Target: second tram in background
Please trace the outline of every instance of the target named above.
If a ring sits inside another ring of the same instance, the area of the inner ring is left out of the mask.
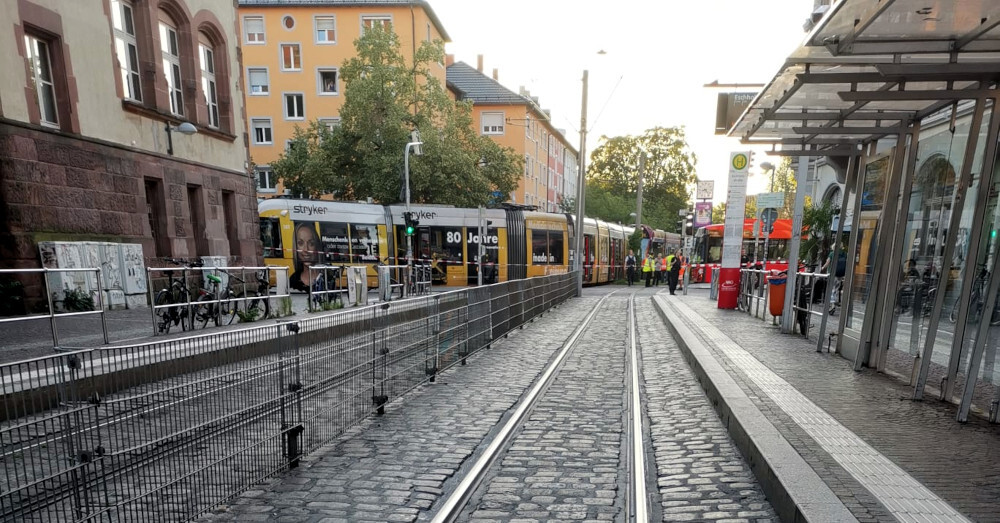
[[[572,215],[539,212],[515,206],[485,210],[486,233],[480,237],[480,210],[412,203],[410,208],[419,223],[411,239],[413,258],[418,262],[431,264],[433,283],[454,286],[474,285],[478,280],[479,263],[477,250],[481,241],[487,247],[483,262],[483,280],[488,283],[568,272],[572,267],[574,219]],[[281,198],[263,200],[259,205],[260,225],[265,264],[289,266],[290,284],[294,289],[305,290],[310,284],[308,267],[320,265],[335,266],[366,266],[370,287],[377,286],[377,265],[401,265],[406,263],[407,241],[403,206]],[[633,227],[586,218],[583,225],[584,285],[608,283],[624,278],[624,261]],[[679,236],[643,226],[644,234],[655,253],[679,246]]]
[[[767,260],[766,268],[785,271],[788,266],[789,243],[792,236],[791,231],[792,219],[780,219],[776,220],[768,241],[767,254],[764,253],[765,235],[762,230],[758,237],[754,235],[755,219],[745,219],[741,249],[741,266],[756,260]],[[699,228],[696,232],[694,249],[691,255],[691,281],[697,283],[710,283],[712,269],[721,267],[721,261],[724,231],[724,224],[713,224]]]

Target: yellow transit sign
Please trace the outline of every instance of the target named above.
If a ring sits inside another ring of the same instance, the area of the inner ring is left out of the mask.
[[[746,155],[742,153],[738,153],[732,156],[732,167],[736,170],[743,170],[747,167],[748,159]]]

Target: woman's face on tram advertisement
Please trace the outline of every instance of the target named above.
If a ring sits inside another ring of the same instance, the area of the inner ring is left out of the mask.
[[[319,241],[313,223],[301,223],[296,225],[295,232],[295,249],[298,260],[304,263],[310,264],[317,263],[319,259]]]

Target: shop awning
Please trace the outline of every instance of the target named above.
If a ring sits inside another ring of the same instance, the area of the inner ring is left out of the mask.
[[[842,0],[836,3],[795,51],[728,133],[746,144],[771,145],[783,155],[835,156],[856,154],[860,144],[903,131],[907,125],[967,100],[996,95],[990,88],[1000,80],[1000,1],[970,0],[931,2],[924,0]]]

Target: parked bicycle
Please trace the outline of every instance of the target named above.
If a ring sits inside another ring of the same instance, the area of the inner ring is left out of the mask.
[[[168,262],[182,267],[180,278],[173,278],[176,271],[172,270],[161,271],[168,277],[168,283],[166,287],[158,292],[154,300],[155,312],[157,319],[157,327],[159,332],[167,334],[172,326],[180,325],[183,330],[194,329],[191,299],[192,294],[186,283],[188,269],[200,267],[204,264],[200,262],[187,262],[170,258],[163,258]]]
[[[202,328],[206,327],[210,318],[216,326],[232,324],[236,316],[238,302],[235,293],[229,288],[233,279],[243,281],[234,275],[222,269],[217,270],[227,275],[228,279],[226,286],[220,289],[222,278],[215,274],[208,274],[204,277],[209,280],[212,290],[210,291],[203,289],[199,291],[198,305],[195,307],[194,322]]]
[[[967,323],[978,323],[982,318],[985,307],[990,275],[990,271],[986,268],[986,264],[977,264],[979,270],[973,284],[970,299],[970,309]],[[990,317],[989,324],[995,326],[1000,324],[1000,300],[995,300],[994,306]],[[956,322],[960,312],[961,299],[957,299],[953,307],[950,316],[950,320],[952,323]]]
[[[264,269],[256,272],[257,289],[247,292],[247,298],[244,311],[250,319],[256,319],[258,316],[265,319],[270,317],[270,308],[269,291],[270,283],[268,270]]]

